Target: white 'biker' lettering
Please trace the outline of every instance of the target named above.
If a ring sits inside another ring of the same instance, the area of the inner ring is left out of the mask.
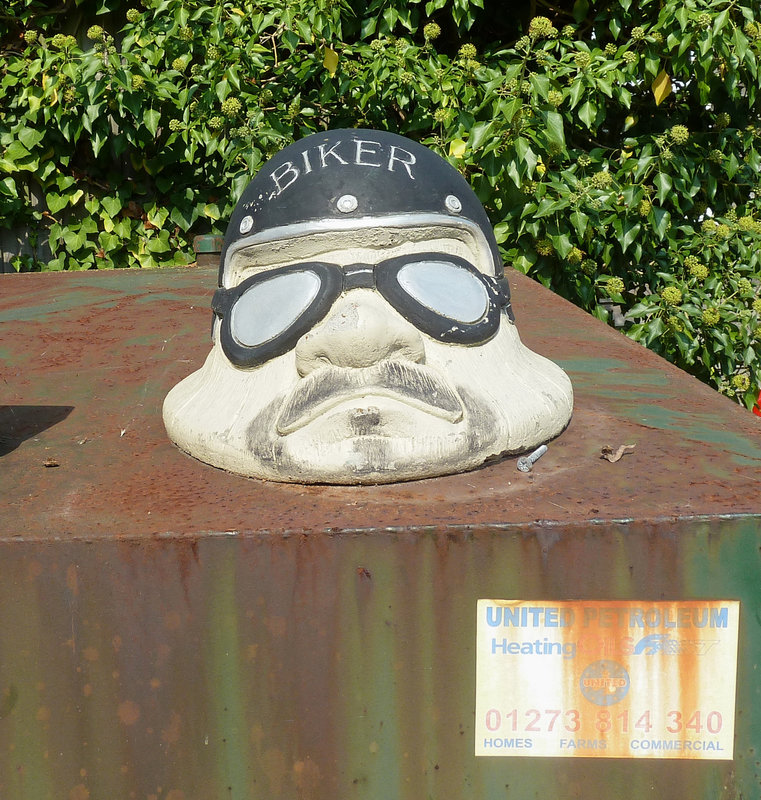
[[[275,183],[277,191],[275,196],[280,194],[297,180],[300,175],[299,171],[292,162],[288,161],[274,170],[270,175]],[[290,174],[292,176],[289,181],[283,185],[280,181]]]
[[[407,150],[392,145],[390,149],[391,150],[388,165],[388,170],[394,172],[393,165],[395,161],[403,165],[407,171],[408,175],[413,180],[415,180],[410,167],[416,162],[415,156]],[[406,154],[410,160],[405,160],[396,156],[397,151],[398,152]]]
[[[323,144],[312,150],[304,150],[299,154],[302,164],[298,166],[292,161],[286,161],[274,168],[270,174],[275,186],[270,198],[275,198],[292,185],[303,175],[309,174],[316,170],[351,164],[373,168],[384,168],[390,172],[397,172],[396,166],[401,166],[411,180],[416,180],[412,168],[416,161],[415,155],[406,149],[393,145],[389,145],[387,158],[382,143],[374,140],[352,139],[351,143],[341,140],[330,146]],[[348,152],[346,148],[353,144],[352,150]]]
[[[320,156],[321,165],[323,168],[327,167],[326,160],[328,156],[333,156],[341,165],[346,165],[348,162],[335,152],[336,148],[340,146],[342,142],[338,141],[331,147],[327,150],[325,150],[326,145],[319,145],[318,148]]]
[[[357,165],[373,167],[382,167],[382,163],[373,163],[362,160],[363,154],[372,156],[373,155],[378,155],[378,151],[369,149],[364,145],[372,145],[379,149],[381,143],[369,140],[354,139],[356,147],[355,156],[355,164]]]

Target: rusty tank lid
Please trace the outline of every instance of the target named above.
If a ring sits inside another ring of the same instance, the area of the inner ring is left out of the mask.
[[[586,525],[615,520],[657,521],[672,518],[761,514],[761,419],[524,276],[509,271],[518,327],[525,344],[559,363],[571,377],[576,395],[573,419],[529,474],[518,471],[516,455],[459,475],[381,486],[313,486],[273,483],[237,477],[205,465],[178,451],[166,436],[160,413],[165,394],[177,381],[199,367],[209,350],[210,301],[216,282],[214,267],[169,270],[7,275],[0,277],[2,396],[0,408],[0,469],[2,488],[0,536],[32,538],[190,536],[218,534],[348,532],[387,529],[411,530]],[[604,447],[616,452],[621,445],[635,445],[614,463],[601,456]]]

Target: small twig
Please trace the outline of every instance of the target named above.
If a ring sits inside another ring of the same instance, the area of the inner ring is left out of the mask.
[[[51,219],[53,222],[60,225],[61,224],[49,211],[45,210],[40,213],[42,217]]]
[[[619,461],[623,456],[625,454],[634,450],[637,444],[632,444],[630,445],[621,445],[614,453],[614,449],[608,445],[603,446],[601,450],[601,457],[612,463]]]

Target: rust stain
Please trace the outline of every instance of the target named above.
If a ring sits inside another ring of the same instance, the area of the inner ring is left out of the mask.
[[[70,800],[88,800],[90,797],[90,792],[85,785],[80,783],[73,787],[70,791],[68,796]]]
[[[169,724],[166,729],[162,731],[161,738],[167,744],[175,744],[179,741],[182,727],[182,717],[177,712],[173,711],[171,714]]]
[[[140,708],[135,702],[128,700],[119,704],[117,711],[118,718],[124,725],[131,726],[135,724],[140,717]]]
[[[264,731],[261,725],[257,723],[257,724],[252,725],[250,732],[250,739],[252,743],[255,747],[257,751],[260,751],[261,749],[262,742],[264,738]]]
[[[320,771],[318,767],[311,758],[307,757],[306,759],[296,761],[293,766],[293,773],[295,780],[296,786],[304,800],[309,800],[317,795],[320,783]]]
[[[67,567],[66,576],[66,583],[70,592],[76,597],[79,593],[79,587],[77,566],[75,564],[71,564]]]
[[[279,798],[282,794],[283,787],[288,771],[286,765],[285,757],[281,750],[274,748],[269,748],[261,755],[262,768],[268,782],[272,795]]]
[[[163,642],[158,645],[156,652],[156,666],[159,667],[165,664],[169,659],[172,651],[171,646],[164,642]]]
[[[164,615],[164,625],[167,630],[176,630],[180,628],[181,624],[181,618],[180,614],[176,611],[171,611]]]
[[[42,573],[43,570],[42,565],[39,561],[35,560],[30,562],[28,569],[28,579],[32,581],[39,577]]]
[[[86,661],[91,662],[98,661],[99,657],[99,652],[97,648],[92,646],[87,646],[82,652],[83,657]]]
[[[264,623],[271,635],[276,638],[283,638],[286,634],[288,625],[286,618],[279,616],[268,616],[264,621]]]

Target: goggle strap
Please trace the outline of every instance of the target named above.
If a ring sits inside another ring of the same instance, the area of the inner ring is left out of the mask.
[[[514,323],[515,317],[511,304],[511,295],[508,277],[503,276],[499,278],[488,278],[496,292],[499,299],[500,304],[504,310],[509,320]]]
[[[510,291],[509,282],[507,278],[503,276],[495,281],[500,295],[503,301],[503,305],[508,306],[510,305]]]
[[[372,289],[376,288],[376,279],[374,266],[370,264],[356,264],[344,269],[343,278],[343,287],[344,291],[356,288],[368,288]]]
[[[510,291],[508,279],[504,277],[498,278],[484,275],[484,277],[495,296],[497,297],[501,306],[510,306]]]
[[[229,314],[233,304],[233,297],[234,293],[224,288],[218,288],[214,293],[211,304],[212,311],[219,317],[223,317]]]

